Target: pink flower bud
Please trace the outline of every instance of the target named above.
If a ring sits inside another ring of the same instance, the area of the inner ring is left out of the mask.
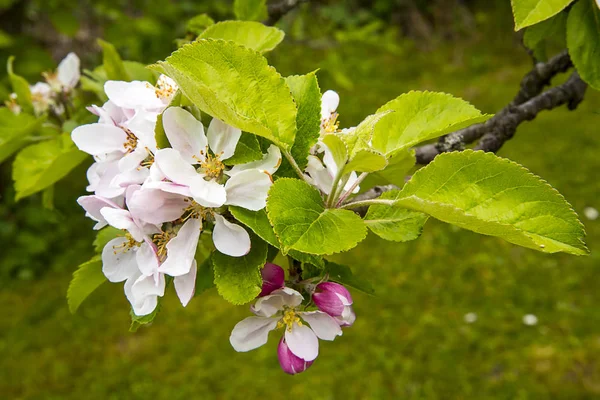
[[[263,279],[262,290],[258,296],[261,297],[271,294],[274,291],[283,287],[285,282],[285,275],[284,271],[280,266],[270,263],[266,263],[261,271],[262,279]]]
[[[314,361],[308,362],[298,357],[291,352],[288,347],[283,337],[282,337],[279,343],[278,348],[278,357],[280,365],[284,372],[288,374],[293,375],[300,373],[304,371],[310,367]]]
[[[332,282],[323,282],[317,285],[316,290],[312,297],[313,300],[318,309],[328,314],[336,319],[340,326],[349,326],[353,324],[356,318],[355,314],[352,307],[353,301],[349,291],[342,285]]]

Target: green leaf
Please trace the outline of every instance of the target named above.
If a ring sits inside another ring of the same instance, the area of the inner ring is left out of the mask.
[[[387,166],[387,160],[382,154],[374,150],[364,149],[357,152],[344,168],[344,173],[349,173],[353,171],[360,172],[369,172],[369,173],[382,170]]]
[[[349,250],[354,247],[366,237],[366,228],[361,218],[351,211],[338,209],[325,209],[322,198],[318,190],[304,181],[287,178],[281,178],[275,182],[270,189],[267,201],[267,214],[281,245],[281,249],[284,254],[293,249],[306,253],[320,255],[331,254]]]
[[[564,252],[583,256],[588,252],[583,240],[585,235],[583,226],[567,201],[550,185],[521,166],[513,162],[482,151],[466,151],[441,154],[432,163],[416,172],[400,193],[394,204],[399,206],[426,213],[438,219],[481,234],[497,236],[515,244],[547,253]]]
[[[266,0],[234,0],[234,11],[236,18],[240,20],[255,21],[262,21],[267,19],[268,15]]]
[[[593,0],[582,0],[577,2],[569,12],[567,24],[567,42],[569,53],[574,64],[582,79],[596,90],[600,90],[600,10]]]
[[[101,39],[98,39],[98,44],[102,47],[103,53],[103,65],[106,76],[108,80],[115,80],[130,81],[131,79],[127,71],[121,58],[116,49],[112,44]]]
[[[196,16],[190,19],[186,24],[186,30],[191,33],[197,35],[201,34],[206,28],[214,24],[215,22],[211,17],[204,13]]]
[[[210,256],[201,263],[199,265],[198,263],[196,279],[195,290],[194,296],[198,296],[210,289],[215,287],[214,279],[213,264],[212,257]]]
[[[17,96],[17,100],[18,104],[22,107],[23,111],[32,115],[34,111],[32,100],[32,96],[29,84],[26,79],[18,75],[14,74],[13,67],[14,57],[12,56],[8,58],[7,67],[8,76],[12,86],[13,91]]]
[[[421,235],[424,225],[428,218],[426,214],[409,210],[399,207],[384,205],[372,205],[369,208],[364,220],[368,228],[374,233],[386,240],[401,242],[413,240],[417,238]],[[394,190],[382,194],[378,199],[393,200],[397,200],[399,196],[400,191]]]
[[[254,51],[231,42],[209,39],[203,39],[184,46],[175,52],[163,62],[153,66],[154,69],[161,70],[176,81],[185,96],[204,112],[244,131],[265,137],[284,149],[289,150],[293,144],[296,132],[296,107],[289,89],[284,80],[272,67],[268,66],[266,59]]]
[[[547,60],[547,51],[548,43],[552,41],[557,41],[563,49],[566,45],[566,33],[567,13],[563,12],[551,18],[538,24],[528,27],[523,36],[523,40],[526,47],[533,51],[537,60],[543,61]]]
[[[237,145],[233,156],[223,161],[227,165],[238,165],[260,160],[264,157],[258,140],[255,135],[248,133],[243,133]]]
[[[234,42],[256,51],[260,53],[264,53],[272,50],[283,40],[285,33],[280,29],[263,25],[262,23],[249,21],[225,21],[214,24],[208,27],[203,33],[199,35],[198,39],[221,39]]]
[[[367,149],[372,150],[373,146],[371,145],[377,124],[385,117],[394,114],[394,109],[386,109],[384,110],[380,109],[377,113],[369,116],[362,121],[358,126],[346,133],[341,134],[340,137],[346,144],[348,152],[349,159],[353,159],[359,151]]]
[[[375,132],[373,138],[373,147],[389,157],[396,153],[410,148],[420,143],[486,120],[492,116],[482,115],[480,111],[465,101],[444,93],[411,91],[387,103],[379,109],[377,113],[389,110],[396,111],[383,117],[375,127]]]
[[[260,293],[262,285],[262,278],[260,272],[266,262],[267,254],[267,244],[256,235],[251,234],[251,249],[249,253],[242,257],[232,257],[216,251],[212,254],[212,259],[214,271],[214,281],[217,287],[219,293],[225,300],[237,305],[245,304],[253,300]]]
[[[289,76],[285,79],[290,89],[298,110],[296,121],[297,130],[296,139],[292,147],[291,152],[292,156],[301,170],[305,169],[307,165],[310,148],[316,144],[320,134],[320,123],[321,93],[316,76],[315,72],[304,75]],[[290,175],[295,176],[292,170]]]
[[[40,128],[46,118],[36,118],[31,115],[23,113],[16,115],[11,112],[8,108],[0,108],[0,164],[28,143],[28,139]]]
[[[73,278],[69,285],[67,293],[67,299],[70,312],[75,313],[83,301],[107,279],[102,272],[102,261],[99,255],[95,257],[79,266],[77,270],[73,274]]]
[[[557,14],[568,6],[574,0],[511,0],[515,24],[515,32],[525,27],[536,24],[549,18]]]
[[[377,175],[388,183],[394,184],[400,187],[404,186],[406,177],[409,172],[416,164],[415,151],[411,149],[395,153],[388,161],[388,166],[384,169],[375,173]]]
[[[115,228],[111,226],[107,226],[102,229],[98,231],[94,240],[93,245],[96,253],[101,254],[104,248],[108,242],[115,238],[120,236],[124,236],[124,232],[122,230]]]
[[[158,78],[158,74],[152,70],[148,69],[146,65],[138,62],[133,61],[124,60],[123,65],[128,76],[131,81],[135,80],[144,81],[148,82],[154,85]]]
[[[13,166],[13,177],[16,193],[16,201],[40,191],[50,186],[63,178],[73,169],[87,158],[87,154],[80,151],[74,146],[68,134],[63,134],[55,139],[49,140],[29,146],[21,151],[16,157]]]
[[[325,261],[325,267],[322,272],[316,271],[319,275],[328,274],[330,280],[353,288],[368,294],[373,295],[375,291],[370,283],[363,279],[356,277],[348,266],[343,265],[328,261]],[[303,276],[304,280],[309,277]]]

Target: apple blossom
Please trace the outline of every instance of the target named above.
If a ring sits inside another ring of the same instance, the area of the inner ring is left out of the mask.
[[[342,326],[351,326],[354,322],[356,317],[352,307],[353,301],[349,292],[343,285],[333,282],[321,282],[316,287],[316,289],[312,296],[313,301],[319,310],[325,312],[335,318],[338,323]]]
[[[285,274],[283,270],[280,266],[272,263],[266,263],[262,269],[261,274],[263,282],[261,293],[257,296],[262,297],[270,294],[274,291],[283,287],[285,283]]]
[[[280,365],[284,372],[288,374],[293,375],[303,372],[307,369],[312,365],[314,361],[306,361],[298,357],[293,353],[290,350],[286,343],[284,338],[282,337],[279,343],[277,352]]]

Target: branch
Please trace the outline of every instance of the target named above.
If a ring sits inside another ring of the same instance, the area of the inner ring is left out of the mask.
[[[310,1],[308,0],[282,0],[277,3],[272,4],[268,6],[268,13],[269,17],[264,23],[265,25],[272,26],[276,24],[279,20],[289,12],[302,3]]]
[[[442,137],[438,143],[421,146],[416,148],[416,156],[418,164],[427,164],[432,161],[435,156],[443,152],[462,150],[465,144],[471,143],[479,139],[490,132],[491,127],[501,124],[506,119],[511,119],[511,115],[515,109],[517,107],[539,95],[545,87],[549,85],[552,78],[558,74],[567,71],[573,65],[568,52],[564,51],[548,61],[544,63],[537,63],[532,70],[525,75],[521,82],[519,91],[510,103],[489,120],[484,123],[473,125]]]

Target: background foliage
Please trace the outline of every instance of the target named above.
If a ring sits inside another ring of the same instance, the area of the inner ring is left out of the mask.
[[[595,280],[599,258],[594,248],[600,243],[600,222],[585,220],[591,256],[544,255],[430,220],[420,241],[403,244],[387,243],[372,235],[356,249],[335,259],[355,266],[355,273],[369,278],[376,289],[375,297],[353,292],[358,320],[344,339],[323,346],[323,355],[311,369],[298,377],[282,376],[274,354],[275,343],[248,354],[236,354],[227,341],[230,330],[248,311],[221,301],[213,288],[195,299],[183,310],[170,295],[152,328],[130,334],[128,308],[118,285],[104,285],[82,305],[78,315],[70,316],[64,294],[74,267],[91,256],[92,225],[74,201],[84,190],[84,164],[55,187],[55,210],[43,209],[40,194],[15,203],[8,160],[0,168],[0,239],[4,245],[0,258],[0,302],[6,307],[0,322],[0,347],[4,356],[0,362],[0,392],[11,398],[238,398],[242,392],[249,398],[269,398],[283,393],[314,398],[588,398],[600,395],[600,350],[598,296]],[[513,31],[510,2],[445,1],[323,1],[312,7],[304,7],[281,22],[288,37],[268,58],[283,75],[306,73],[318,69],[320,88],[340,91],[342,126],[351,126],[389,100],[411,89],[445,91],[466,99],[484,112],[493,113],[511,99],[531,62]],[[186,38],[186,20],[205,11],[217,20],[231,17],[231,4],[215,1],[152,2],[107,0],[95,1],[0,1],[0,64],[15,53],[15,70],[34,81],[72,49],[79,53],[87,68],[97,64],[101,53],[94,40],[100,36],[116,45],[124,58],[149,63],[163,58],[175,48],[175,38]],[[600,144],[596,130],[600,97],[590,90],[578,111],[554,110],[523,126],[499,153],[543,176],[570,200],[578,214],[587,206],[599,207],[600,184],[595,177],[600,163],[595,155]],[[535,313],[540,321],[535,327],[523,325],[522,316]],[[5,99],[9,80],[3,74],[0,95]],[[470,324],[463,319],[466,313],[477,313],[477,321]]]

